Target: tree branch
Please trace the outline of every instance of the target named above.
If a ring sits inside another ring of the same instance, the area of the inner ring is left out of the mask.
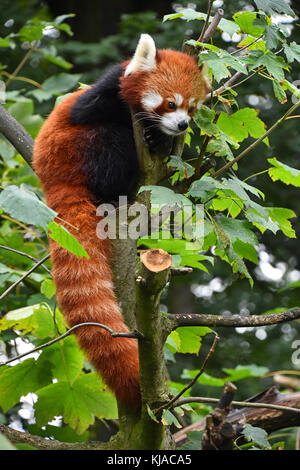
[[[264,315],[255,315],[245,316],[235,315],[228,317],[217,315],[195,314],[169,314],[165,315],[173,324],[173,329],[184,326],[197,326],[220,327],[254,327],[271,325],[294,320],[300,318],[300,308],[296,308],[288,311],[276,314]]]
[[[97,442],[90,441],[86,442],[75,442],[71,443],[67,442],[62,442],[55,440],[50,440],[36,435],[32,435],[26,432],[22,432],[11,428],[0,423],[0,432],[9,439],[9,441],[16,444],[21,443],[28,444],[33,447],[40,450],[99,450],[108,447],[105,444]]]
[[[16,149],[22,156],[31,167],[32,161],[32,157],[34,142],[33,138],[29,135],[22,125],[17,122],[6,110],[3,106],[0,105],[0,132],[13,144]]]
[[[204,33],[201,39],[201,35],[197,41],[205,43],[209,41],[210,39],[214,34],[224,14],[224,10],[220,8],[216,11],[214,18]]]

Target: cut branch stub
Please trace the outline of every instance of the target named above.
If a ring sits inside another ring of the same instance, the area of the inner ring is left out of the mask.
[[[160,249],[151,249],[141,252],[140,259],[143,264],[149,271],[157,273],[165,270],[171,267],[172,263],[172,256],[164,250]]]

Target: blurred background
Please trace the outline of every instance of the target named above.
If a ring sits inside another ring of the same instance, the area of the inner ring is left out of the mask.
[[[6,36],[9,32],[18,31],[26,21],[36,16],[49,20],[57,16],[72,13],[76,16],[66,20],[74,33],[70,37],[62,31],[50,29],[42,38],[42,46],[71,64],[68,73],[80,75],[79,82],[90,84],[108,67],[125,59],[134,51],[139,35],[146,32],[153,36],[158,47],[180,49],[184,38],[196,39],[199,35],[199,22],[188,22],[181,20],[162,22],[163,16],[184,7],[206,12],[208,2],[202,0],[178,3],[162,0],[145,1],[119,0],[102,1],[98,0],[66,0],[62,2],[58,0],[41,1],[33,0],[0,0],[0,37]],[[236,314],[245,315],[258,314],[280,308],[285,310],[299,305],[300,283],[300,245],[298,239],[288,239],[281,233],[274,235],[270,231],[263,234],[257,233],[260,242],[258,266],[248,262],[247,266],[255,282],[252,289],[247,280],[241,280],[233,274],[229,266],[216,258],[214,268],[208,267],[209,273],[196,270],[188,276],[176,276],[162,299],[162,310],[172,313],[183,313],[187,312],[232,315]],[[222,378],[222,368],[234,368],[238,365],[254,364],[267,367],[269,371],[288,370],[300,370],[300,364],[292,364],[292,342],[300,338],[299,321],[275,326],[255,328],[217,329],[221,338],[208,369],[209,374]],[[264,170],[268,167],[266,159],[274,156],[288,165],[300,169],[300,143],[299,120],[291,119],[283,124],[270,138],[270,147],[261,144],[243,160],[238,173],[241,179]],[[255,76],[244,86],[239,87],[239,107],[250,106],[260,110],[260,116],[269,128],[289,107],[291,103],[281,104],[275,100],[271,82]],[[299,190],[279,182],[274,185],[265,173],[251,178],[250,183],[263,191],[266,196],[265,204],[293,209],[297,217],[293,221],[295,232],[300,234],[299,209]],[[53,61],[46,61],[42,54],[33,53],[22,70],[22,75],[40,83],[63,70]],[[185,368],[198,368],[210,346],[211,337],[205,337],[199,357],[184,355],[169,362],[170,378],[176,382]],[[244,399],[262,390],[274,382],[271,376],[263,379],[252,378],[239,382],[236,399]],[[225,18],[230,19],[235,12],[241,10],[254,10],[254,2],[241,0],[216,0],[213,5],[213,12],[220,7],[225,10]],[[0,52],[0,62],[7,64],[7,70],[13,71],[20,62],[29,45],[25,43],[9,52]],[[216,33],[214,43],[231,51],[241,39],[237,34],[231,38],[225,34]],[[49,113],[55,102],[55,97],[45,100],[35,100],[35,112],[44,117]],[[198,385],[194,392],[203,395],[219,396],[220,389]],[[286,20],[292,40],[300,43],[299,19],[292,25]],[[300,68],[298,63],[289,77],[290,81],[300,80]],[[300,10],[299,1],[289,2],[299,18]],[[13,90],[24,88],[24,83],[14,82]],[[16,299],[14,307],[22,306],[22,299]],[[293,289],[285,287],[295,282]],[[184,156],[190,156],[188,149]]]

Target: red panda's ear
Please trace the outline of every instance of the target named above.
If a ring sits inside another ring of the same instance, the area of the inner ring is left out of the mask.
[[[153,39],[150,35],[146,34],[142,34],[138,43],[135,53],[133,57],[126,68],[125,73],[125,77],[129,75],[138,71],[146,70],[148,71],[152,70],[156,68],[156,47]]]

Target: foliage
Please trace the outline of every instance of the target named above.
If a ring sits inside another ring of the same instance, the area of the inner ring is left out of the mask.
[[[244,104],[237,93],[239,89],[236,84],[221,91],[197,111],[194,122],[187,135],[184,160],[173,154],[166,163],[175,170],[170,187],[156,186],[140,188],[151,192],[151,202],[158,207],[168,203],[192,214],[191,223],[195,220],[197,206],[202,205],[204,225],[202,238],[194,240],[195,232],[184,239],[140,239],[139,246],[163,248],[172,254],[173,266],[190,266],[198,269],[205,275],[224,264],[229,268],[231,279],[245,279],[251,288],[254,284],[253,267],[259,263],[259,246],[264,236],[284,236],[291,239],[296,237],[291,221],[297,214],[290,208],[274,206],[273,199],[269,197],[269,186],[279,181],[293,188],[299,188],[299,170],[280,161],[275,155],[263,162],[263,168],[257,170],[269,178],[266,191],[249,183],[248,179],[255,179],[253,167],[243,180],[237,161],[222,178],[215,178],[213,169],[200,178],[195,178],[194,162],[202,157],[201,151],[207,144],[204,162],[214,156],[219,168],[266,133],[267,124],[257,109]],[[96,418],[111,420],[117,417],[115,399],[84,359],[73,338],[69,336],[29,358],[24,359],[13,366],[9,365],[0,368],[0,402],[4,421],[22,408],[22,397],[33,393],[35,418],[34,433],[72,441],[89,438],[88,431]],[[290,39],[286,27],[272,21],[272,15],[280,13],[293,14],[287,3],[268,0],[256,0],[257,11],[238,11],[230,19],[222,19],[217,30],[232,37],[237,34],[241,35],[238,54],[221,41],[219,35],[207,44],[189,39],[188,44],[196,47],[199,53],[199,64],[207,63],[213,88],[218,88],[237,72],[242,74],[241,82],[258,78],[271,86],[273,98],[281,106],[290,100],[291,93],[300,97],[290,72],[300,60],[299,44]],[[2,188],[0,203],[3,219],[0,229],[0,244],[31,256],[1,249],[0,284],[3,290],[21,278],[35,263],[33,259],[41,259],[47,253],[48,235],[77,256],[88,256],[76,240],[59,222],[55,213],[44,204],[38,181],[9,142],[0,135],[1,174]],[[57,73],[46,73],[38,80],[9,71],[5,63],[1,63],[0,78],[7,81],[6,108],[24,127],[35,138],[43,122],[44,108],[48,112],[58,98],[78,87],[82,74],[69,72],[73,64],[60,53],[75,50],[77,63],[95,64],[100,46],[92,45],[87,58],[87,46],[69,39],[55,46],[51,41],[58,30],[71,38],[72,32],[66,20],[73,15],[64,15],[51,20],[35,16],[17,31],[0,37],[0,46],[4,51],[25,50],[25,55],[39,61],[41,69],[47,70],[46,64],[54,66]],[[3,356],[12,357],[27,343],[37,347],[65,332],[67,327],[55,302],[55,288],[48,273],[41,265],[12,293],[4,297],[0,322],[1,340],[0,345]],[[101,41],[101,60],[118,61],[121,55],[120,37],[125,51],[133,50],[137,36],[144,24],[160,45],[168,46],[183,25],[196,23],[195,30],[200,30],[207,15],[189,8],[165,16],[160,27],[153,13],[123,16],[120,34]],[[212,330],[208,328],[190,327],[177,329],[167,338],[165,356],[171,365],[184,356],[194,355],[198,367],[198,355],[203,342]],[[226,381],[245,381],[248,385],[250,378],[263,378],[269,369],[260,360],[259,365],[238,363],[235,367],[219,367],[216,373],[202,373],[195,386],[197,391],[202,387],[222,387]],[[166,409],[162,418],[163,424],[180,426],[178,417],[184,412],[196,419],[208,413],[210,408],[201,404],[193,404],[171,411]],[[270,448],[266,435],[259,430],[248,426],[243,433],[247,441],[261,448]],[[57,437],[57,428],[51,425],[51,419],[63,416],[63,433]],[[178,379],[191,381],[197,370],[184,368]],[[169,389],[176,394],[184,388],[183,382],[171,380]],[[182,195],[177,193],[174,185],[184,182],[193,179]],[[269,150],[272,143],[272,135],[263,139],[265,148]],[[190,396],[193,391],[189,390],[183,396]],[[194,441],[199,446],[197,434]],[[282,309],[288,306],[283,301]]]

